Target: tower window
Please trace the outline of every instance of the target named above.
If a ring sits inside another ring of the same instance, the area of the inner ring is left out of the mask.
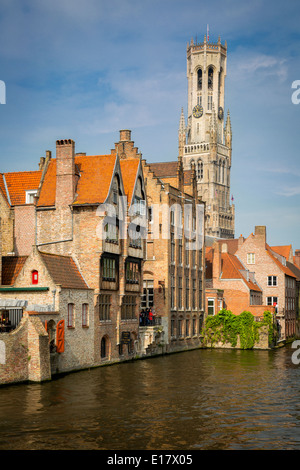
[[[200,68],[197,73],[198,89],[198,90],[202,90],[202,71]]]
[[[198,180],[203,179],[203,162],[200,160],[199,159],[197,166],[197,178]]]
[[[208,110],[211,111],[212,109],[212,95],[208,95]]]
[[[213,70],[211,66],[208,70],[208,89],[211,90],[213,89]]]

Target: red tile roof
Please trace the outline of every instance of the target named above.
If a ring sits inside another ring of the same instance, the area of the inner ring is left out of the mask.
[[[75,164],[80,174],[76,190],[76,195],[73,205],[88,204],[99,204],[104,202],[108,194],[116,161],[116,155],[101,155],[97,156],[75,156]],[[46,173],[39,197],[38,206],[54,206],[56,194],[56,159],[52,159]]]
[[[177,176],[178,162],[176,161],[174,162],[165,162],[153,163],[149,164],[150,168],[150,170],[154,172],[155,176],[161,178],[172,177]]]
[[[40,180],[42,175],[42,171],[30,171],[26,172],[17,172],[5,173],[1,175],[0,187],[7,200],[6,190],[4,182],[4,178],[5,178],[10,200],[12,206],[17,205],[21,205],[26,203],[26,191],[33,190],[37,190],[39,186]]]
[[[27,256],[3,256],[2,259],[2,282],[1,280],[2,285],[13,285],[25,262],[27,258]]]

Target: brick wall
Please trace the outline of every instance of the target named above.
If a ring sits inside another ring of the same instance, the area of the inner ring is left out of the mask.
[[[50,367],[50,358],[49,353],[48,336],[41,322],[38,318],[31,320],[28,316],[24,316],[18,328],[9,333],[0,333],[0,339],[5,345],[5,364],[0,364],[0,384],[6,384],[18,382],[29,381],[40,382],[38,381],[47,380],[51,378]]]

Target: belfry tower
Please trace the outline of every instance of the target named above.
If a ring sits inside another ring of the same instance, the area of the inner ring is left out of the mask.
[[[219,238],[234,238],[235,214],[235,209],[230,200],[230,175],[232,152],[232,134],[229,110],[226,119],[226,125],[224,119],[225,83],[227,56],[227,43],[223,46],[219,38],[218,43],[211,43],[207,41],[205,35],[203,43],[194,43],[193,38],[187,46],[188,111],[187,124],[182,110],[180,118],[179,133],[179,155],[183,162],[184,170],[190,170],[194,164],[196,169],[198,194],[206,204],[206,235]]]

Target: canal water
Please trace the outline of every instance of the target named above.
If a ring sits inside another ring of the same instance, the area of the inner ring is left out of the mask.
[[[0,449],[13,450],[200,450],[285,450],[300,449],[300,366],[292,363],[292,354],[296,351],[289,346],[274,351],[232,350],[197,350],[73,373],[43,384],[24,384],[0,387]]]

